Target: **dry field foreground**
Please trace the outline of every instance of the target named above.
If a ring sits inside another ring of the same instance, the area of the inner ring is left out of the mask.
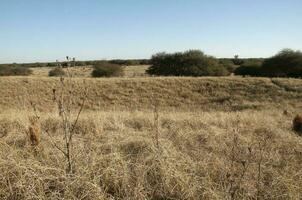
[[[62,146],[64,141],[61,121],[52,103],[52,89],[56,88],[57,79],[43,78],[0,78],[0,108],[0,199],[149,199],[160,200],[174,199],[302,199],[302,138],[291,130],[291,122],[294,114],[301,111],[302,81],[293,79],[219,78],[146,78],[124,79],[75,79],[73,84],[76,89],[75,96],[79,96],[84,88],[88,88],[88,102],[76,128],[72,152],[75,168],[74,175],[66,175],[66,163],[62,153],[55,148],[53,144]],[[30,145],[25,132],[29,124],[28,119],[33,114],[29,105],[30,100],[38,104],[40,119],[39,123],[42,131],[40,145],[34,150]],[[158,105],[158,114],[152,111],[152,104]],[[46,129],[50,132],[50,136],[45,133]],[[79,105],[77,99],[73,105]]]

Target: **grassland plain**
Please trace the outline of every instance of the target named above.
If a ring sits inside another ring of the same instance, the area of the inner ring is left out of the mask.
[[[87,89],[88,95],[86,109],[95,110],[111,110],[115,109],[120,110],[134,110],[151,109],[155,103],[163,110],[183,110],[188,111],[198,109],[205,111],[210,110],[235,111],[244,109],[282,108],[296,109],[301,107],[302,89],[302,81],[295,79],[244,78],[237,77],[213,78],[215,77],[201,78],[185,78],[163,77],[158,78],[150,77],[148,78],[102,78],[98,79],[88,78],[74,78],[72,82],[75,96],[81,96],[80,94]],[[36,103],[41,111],[49,111],[53,108],[52,99],[54,89],[58,88],[59,78],[33,77],[4,77],[0,79],[0,89],[1,93],[0,104],[0,109],[25,109],[29,107],[30,101]],[[76,106],[79,102],[80,98],[73,102]]]
[[[88,91],[88,100],[76,128],[73,151],[76,173],[72,176],[67,176],[64,157],[52,144],[63,145],[62,123],[52,102],[52,90],[58,87],[58,78],[28,77],[2,77],[0,81],[0,171],[0,199],[155,199],[302,199],[302,138],[292,131],[291,124],[295,114],[301,112],[302,80],[294,79],[243,78],[236,77],[214,78],[110,78],[106,79],[74,78],[72,83],[75,90],[74,96],[79,96],[86,87]],[[29,123],[28,118],[33,115],[29,102],[37,104],[42,137],[38,152],[32,150],[25,133]],[[158,105],[157,113],[153,111],[152,105]],[[73,103],[76,108],[81,100],[77,99]],[[51,138],[45,133],[46,129],[51,133]]]
[[[132,78],[133,77],[143,77],[147,76],[146,71],[147,68],[148,70],[149,65],[134,65],[132,66],[124,66],[124,77]],[[91,73],[93,69],[93,67],[91,66],[82,66],[80,67],[76,67],[68,68],[68,70],[72,73],[74,77],[91,77]],[[50,70],[54,68],[55,67],[37,67],[35,68],[31,68],[31,69],[33,72],[32,77],[47,77]],[[66,68],[63,69],[66,71]]]

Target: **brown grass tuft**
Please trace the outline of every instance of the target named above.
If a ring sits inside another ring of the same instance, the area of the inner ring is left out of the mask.
[[[32,117],[29,117],[30,124],[28,128],[28,137],[31,144],[31,145],[35,147],[39,145],[40,143],[40,137],[41,131],[39,126],[38,123],[39,118],[35,116],[30,116]]]

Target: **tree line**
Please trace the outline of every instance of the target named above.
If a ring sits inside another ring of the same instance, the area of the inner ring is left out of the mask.
[[[74,61],[72,66],[93,66],[94,68],[92,75],[94,77],[99,77],[122,76],[125,65],[150,65],[146,73],[153,76],[227,76],[231,74],[245,76],[272,77],[302,77],[302,55],[301,51],[296,51],[289,49],[283,49],[275,55],[269,58],[250,58],[242,59],[237,55],[232,58],[221,58],[219,59],[206,54],[199,50],[191,50],[183,52],[171,53],[158,53],[152,56],[151,59],[121,60],[112,60],[106,61],[102,60],[90,61]],[[4,64],[0,65],[0,76],[15,75],[29,75],[32,71],[28,68],[41,67],[55,67],[48,75],[53,76],[63,75],[63,72],[57,69],[58,65],[63,68],[68,66],[71,62],[54,62],[52,63],[48,63]]]

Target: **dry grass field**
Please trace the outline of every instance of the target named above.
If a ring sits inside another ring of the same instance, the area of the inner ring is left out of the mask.
[[[238,77],[202,78],[103,78],[99,79],[87,78],[74,78],[71,83],[73,96],[78,97],[71,102],[74,108],[79,108],[82,91],[87,90],[87,102],[76,126],[72,150],[74,169],[72,174],[66,173],[66,159],[56,146],[63,147],[64,143],[63,124],[52,99],[52,90],[58,88],[59,78],[35,77],[2,77],[0,81],[0,199],[121,199],[125,200],[142,199],[164,200],[175,199],[302,199],[302,137],[292,131],[292,118],[302,110],[302,80],[294,79],[243,78]],[[29,118],[34,115],[31,103],[37,106],[37,113],[40,117],[37,124],[41,130],[41,138],[38,146],[32,147],[28,137],[27,130],[30,125]],[[76,120],[76,112],[71,119]]]
[[[125,66],[124,72],[125,74],[124,76],[129,78],[136,77],[143,77],[147,76],[145,72],[146,70],[149,66],[147,65],[138,65],[136,66]],[[73,75],[75,77],[85,77],[83,78],[91,77],[92,67],[93,66],[84,66],[86,67],[81,67],[69,68],[69,70]],[[30,76],[37,77],[47,77],[50,70],[54,68],[52,67],[40,67],[38,68],[31,68],[31,69],[33,72],[34,73]],[[65,69],[64,69],[65,71],[67,70]]]

